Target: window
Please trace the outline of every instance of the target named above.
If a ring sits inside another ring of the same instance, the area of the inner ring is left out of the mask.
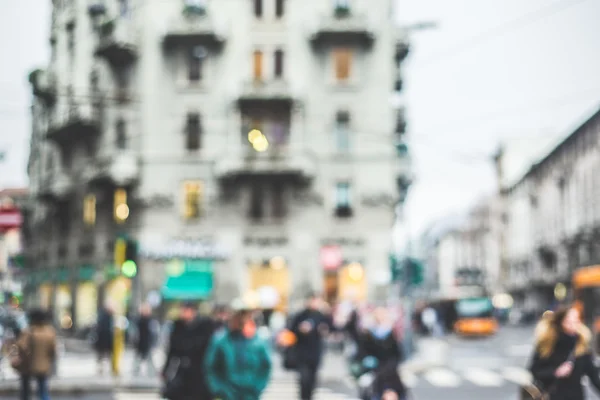
[[[261,18],[263,14],[263,1],[261,0],[254,0],[254,13],[257,18]]]
[[[96,196],[92,194],[88,194],[90,195],[85,196],[84,200],[83,213],[83,219],[85,224],[89,226],[95,225],[96,219]]]
[[[344,111],[339,111],[336,116],[335,137],[336,143],[336,147],[338,151],[345,152],[350,149],[350,131],[349,127],[350,121],[350,116],[348,112]]]
[[[73,57],[75,52],[75,24],[70,22],[67,26],[67,44],[70,56]]]
[[[253,76],[256,81],[262,81],[263,77],[263,52],[258,50],[253,53]]]
[[[281,18],[284,14],[284,1],[286,0],[276,0],[276,17]]]
[[[335,216],[340,218],[344,218],[351,217],[352,213],[350,193],[350,183],[346,182],[341,182],[336,184],[336,199]]]
[[[202,46],[196,46],[191,49],[189,56],[188,74],[188,78],[190,82],[199,82],[202,78],[202,67],[203,61],[207,54],[206,49]]]
[[[121,17],[128,17],[129,13],[129,1],[127,0],[119,0],[120,8],[120,13]]]
[[[351,73],[352,52],[348,49],[336,49],[333,53],[335,73],[336,80],[339,82],[344,82],[350,79]]]
[[[275,65],[274,66],[274,74],[276,78],[280,78],[283,76],[284,62],[284,54],[283,50],[279,49],[275,51],[274,58]]]
[[[277,218],[281,218],[285,217],[286,213],[285,194],[284,189],[284,185],[280,183],[275,183],[273,186],[272,201],[273,199],[273,217]]]
[[[116,133],[116,148],[120,150],[123,150],[127,148],[127,144],[126,125],[124,120],[122,119],[118,119],[116,123],[115,129]]]
[[[187,118],[186,146],[187,150],[199,150],[201,146],[201,141],[200,114],[189,114]]]
[[[336,208],[349,208],[351,203],[350,202],[350,183],[346,182],[341,182],[336,184]]]
[[[187,220],[200,218],[201,214],[202,206],[201,208],[202,190],[202,182],[198,181],[186,181],[183,186],[184,192],[184,198],[183,217]]]
[[[264,216],[264,192],[263,188],[259,185],[255,185],[251,187],[250,208],[249,213],[251,218],[257,220],[261,220]]]

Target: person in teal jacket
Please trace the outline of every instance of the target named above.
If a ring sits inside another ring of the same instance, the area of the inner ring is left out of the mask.
[[[215,399],[226,400],[259,400],[269,381],[272,366],[267,343],[256,335],[256,326],[252,319],[252,313],[247,310],[239,310],[232,316],[226,329],[216,333],[212,339],[205,357],[205,376],[206,382]]]

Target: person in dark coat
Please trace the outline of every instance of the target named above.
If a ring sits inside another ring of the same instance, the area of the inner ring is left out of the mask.
[[[399,399],[406,399],[407,391],[398,373],[398,366],[403,358],[402,352],[394,333],[393,328],[394,324],[388,312],[385,308],[377,308],[374,313],[375,323],[361,337],[359,341],[359,360],[361,361],[367,357],[374,357],[377,361],[377,368],[375,376],[375,381],[373,385],[374,392],[377,398],[382,398],[386,392],[394,392]]]
[[[110,364],[113,351],[114,335],[114,320],[113,311],[110,306],[106,306],[99,314],[96,326],[96,334],[94,346],[97,356],[98,372],[101,376],[104,372],[103,364],[106,359],[109,363]]]
[[[320,311],[322,304],[322,300],[318,294],[310,294],[307,300],[306,308],[295,316],[292,320],[290,330],[296,337],[297,341],[295,345],[297,349],[297,363],[299,375],[300,396],[301,400],[312,400],[317,383],[317,375],[324,351],[324,341],[323,337],[332,329],[332,323],[331,318]]]
[[[136,343],[136,358],[133,372],[135,376],[139,375],[141,364],[145,362],[147,365],[147,372],[149,376],[154,376],[155,370],[152,354],[152,350],[157,336],[157,322],[152,317],[152,310],[150,306],[145,303],[140,309],[140,315],[136,323],[137,332]]]
[[[590,347],[591,332],[581,321],[579,311],[574,308],[564,308],[545,316],[536,329],[536,340],[535,351],[530,366],[530,370],[535,380],[543,391],[549,395],[550,400],[585,400],[585,395],[581,380],[585,375],[598,392],[600,392],[600,380],[598,371],[594,364]]]
[[[181,307],[179,319],[174,323],[172,332],[170,336],[166,360],[162,374],[165,384],[164,397],[173,400],[213,400],[205,380],[204,365],[204,358],[211,339],[217,326],[212,319],[198,316],[195,305],[187,303]],[[178,387],[171,390],[173,382],[177,382]]]

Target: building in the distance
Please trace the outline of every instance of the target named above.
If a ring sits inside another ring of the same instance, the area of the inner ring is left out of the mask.
[[[135,301],[159,295],[165,302],[212,297],[224,301],[238,296],[261,297],[266,306],[283,305],[310,289],[323,289],[331,300],[345,296],[383,296],[395,205],[410,183],[410,159],[402,137],[406,128],[402,111],[391,106],[391,96],[402,88],[400,66],[409,49],[393,20],[395,0],[252,0],[158,1],[78,0],[54,3],[50,39],[52,56],[47,68],[30,74],[34,95],[32,137],[29,173],[35,208],[30,220],[33,237],[28,253],[31,299],[54,309],[57,318],[71,317],[79,327],[94,319],[96,306],[109,297],[122,306],[131,287]],[[140,243],[136,277],[131,283],[113,264],[117,238],[128,238]]]
[[[504,211],[504,240],[502,285],[513,295],[516,307],[530,311],[541,311],[564,299],[565,295],[571,294],[571,282],[575,271],[581,267],[600,264],[600,200],[600,176],[597,172],[600,167],[600,154],[598,150],[600,135],[600,111],[596,111],[555,147],[534,162],[518,180],[501,186],[500,196]],[[499,155],[498,167],[502,173],[503,157],[502,151]]]
[[[445,299],[457,298],[466,295],[485,292],[491,295],[502,292],[498,281],[500,270],[500,212],[497,201],[493,196],[482,200],[474,206],[462,217],[453,217],[438,221],[422,237],[422,251],[427,267],[427,273],[426,286],[429,293],[433,296]]]

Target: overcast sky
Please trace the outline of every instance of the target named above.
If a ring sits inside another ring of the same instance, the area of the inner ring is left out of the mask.
[[[416,180],[409,196],[407,207],[411,231],[419,232],[435,218],[464,209],[475,200],[494,189],[493,172],[490,157],[501,139],[530,138],[534,146],[520,146],[521,150],[541,151],[543,142],[565,135],[600,103],[600,37],[597,26],[600,2],[595,0],[400,0],[398,20],[406,25],[424,21],[435,21],[440,25],[436,30],[416,32],[411,35],[412,49],[405,68],[405,92],[403,98],[408,110],[409,135],[415,163]],[[5,163],[0,165],[0,187],[25,185],[29,130],[28,111],[30,93],[26,78],[28,71],[47,61],[50,0],[0,0],[0,49],[4,56],[0,66],[0,148],[8,152]]]

